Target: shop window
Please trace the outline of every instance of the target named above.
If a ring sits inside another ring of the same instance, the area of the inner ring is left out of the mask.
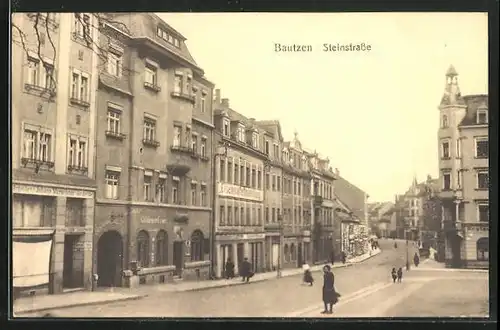
[[[150,258],[149,257],[149,236],[147,232],[143,230],[138,233],[137,240],[137,260],[140,267],[148,267]]]
[[[484,261],[488,261],[489,259],[489,238],[485,237],[479,238],[476,244],[477,250],[477,260]]]
[[[283,252],[284,256],[284,261],[287,262],[289,261],[289,248],[287,244],[286,245],[285,243]]]
[[[76,198],[67,198],[66,203],[66,226],[76,226],[80,227],[85,226],[84,215],[84,200]]]
[[[204,258],[204,237],[203,233],[199,230],[195,230],[191,236],[191,261],[202,261]]]
[[[168,238],[167,234],[164,230],[160,230],[157,235],[156,238],[156,264],[159,266],[164,265],[168,265]]]
[[[296,260],[296,251],[295,246],[292,242],[290,249],[291,258],[292,262],[294,260]]]

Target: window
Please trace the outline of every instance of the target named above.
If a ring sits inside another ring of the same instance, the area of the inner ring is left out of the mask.
[[[123,56],[116,53],[110,51],[109,53],[108,51],[108,60],[107,58],[108,64],[107,68],[108,73],[112,75],[117,77],[121,77],[122,72],[122,68],[123,62],[122,57]]]
[[[74,167],[81,168],[85,168],[86,166],[87,145],[86,141],[79,140],[79,139],[74,137],[70,137],[68,143],[69,141],[68,151],[68,165]]]
[[[204,138],[201,139],[200,153],[202,157],[206,157],[206,139]]]
[[[195,230],[191,236],[191,261],[200,261],[204,260],[204,250],[203,245],[204,241],[204,237],[203,233],[199,230]]]
[[[91,35],[90,34],[90,16],[87,14],[75,13],[74,28],[74,36],[86,39],[86,40],[90,40]]]
[[[197,193],[196,184],[191,183],[191,205],[197,205]]]
[[[137,260],[140,267],[144,267],[145,268],[149,266],[149,260],[150,262],[149,253],[149,236],[147,232],[143,230],[142,230],[138,233],[137,240]]]
[[[478,211],[478,218],[479,222],[489,222],[489,207],[488,203],[480,203],[477,205]]]
[[[146,83],[152,86],[158,86],[157,72],[157,68],[152,65],[148,64],[146,64],[145,71],[145,83]]]
[[[225,119],[223,123],[223,135],[227,137],[229,137],[230,133],[230,125],[229,120],[227,120]]]
[[[274,151],[274,155],[273,156],[277,159],[279,159],[279,148],[278,144],[274,144],[273,147]]]
[[[487,124],[488,122],[488,111],[486,110],[478,110],[477,113],[477,124]]]
[[[269,156],[269,141],[266,140],[265,143],[265,154]]]
[[[243,225],[245,224],[245,220],[244,213],[245,212],[244,207],[241,207],[240,210],[240,224]]]
[[[258,170],[257,175],[257,189],[262,189],[262,181],[261,183],[262,178],[262,174],[261,170]]]
[[[202,95],[201,98],[201,102],[200,109],[203,114],[206,110],[206,99],[205,95]]]
[[[277,178],[277,191],[281,191],[281,179],[278,175]]]
[[[178,126],[174,126],[173,146],[175,147],[179,147],[181,144],[181,128]]]
[[[228,160],[227,163],[227,182],[232,183],[233,181],[233,164],[231,160]]]
[[[241,186],[245,186],[245,170],[243,165],[240,165],[240,184]]]
[[[192,79],[188,76],[186,79],[186,91],[189,93],[191,90],[192,83]]]
[[[152,196],[151,192],[152,178],[151,176],[145,174],[144,176],[143,189],[143,193],[144,201],[148,201],[150,200]]]
[[[120,134],[121,129],[120,121],[121,113],[118,112],[108,108],[107,117],[107,131],[114,134]]]
[[[168,239],[167,234],[164,230],[160,230],[156,236],[156,257],[155,255],[156,265],[159,266],[164,265],[168,265]]]
[[[166,197],[165,193],[166,185],[166,179],[164,178],[160,178],[159,177],[158,182],[156,189],[156,198],[157,202],[164,203],[166,202]]]
[[[245,131],[244,127],[240,125],[238,128],[237,135],[238,140],[241,142],[245,142]]]
[[[228,225],[232,225],[232,217],[233,213],[232,213],[233,211],[231,206],[228,206],[227,209],[228,213],[227,211],[227,223]]]
[[[196,134],[192,134],[191,141],[191,148],[194,153],[197,153],[198,151],[198,136]]]
[[[234,224],[237,226],[241,225],[240,224],[239,216],[240,218],[239,208],[235,206],[234,209],[234,216],[235,220]]]
[[[201,188],[200,192],[201,206],[206,207],[207,205],[207,195],[206,186],[202,185]]]
[[[250,187],[252,183],[251,182],[251,175],[250,168],[248,167],[246,167],[246,182],[245,186]]]
[[[489,260],[489,238],[485,237],[479,238],[476,244],[477,252],[477,260],[480,261],[485,261]]]
[[[441,146],[442,158],[450,158],[450,154],[449,141],[444,141],[446,142],[442,142]]]
[[[272,191],[276,191],[276,176],[274,175],[272,175]]]
[[[489,187],[489,174],[487,170],[482,170],[477,172],[477,189],[488,189]]]
[[[448,118],[448,116],[447,115],[443,115],[442,117],[441,126],[442,128],[446,128],[449,127]]]
[[[176,74],[174,80],[174,92],[179,94],[182,93],[183,89],[182,82],[182,76]]]
[[[106,198],[113,199],[118,199],[118,190],[120,174],[119,172],[110,171],[106,171],[105,177],[106,187]]]
[[[89,76],[81,71],[73,70],[72,74],[71,95],[71,99],[86,102],[88,102],[89,98]]]
[[[175,204],[179,204],[179,181],[177,180],[172,180],[172,203]]]
[[[451,173],[443,173],[443,190],[450,190],[451,188]]]
[[[219,163],[220,164],[219,169],[219,181],[222,182],[226,181],[225,174],[226,174],[225,171],[226,171],[225,162],[222,160],[220,160]]]
[[[189,148],[191,143],[191,129],[190,127],[186,127],[185,138],[185,144],[186,148]]]
[[[257,133],[253,133],[252,136],[252,147],[255,147],[253,148],[258,149],[259,147],[258,141],[259,141]]]
[[[54,69],[52,65],[47,63],[41,66],[40,60],[36,58],[30,56],[28,59],[28,64],[27,68],[28,72],[27,77],[27,84],[47,89],[51,89],[53,86],[54,77],[53,79]]]
[[[223,206],[220,206],[220,208],[219,221],[220,225],[224,225],[225,223],[225,206],[221,205]]]
[[[149,141],[155,141],[155,137],[156,123],[154,120],[147,118],[148,119],[144,119],[144,129],[143,136],[144,140]]]
[[[276,220],[276,210],[273,206],[271,213],[271,221],[274,223]]]
[[[28,58],[28,83],[32,85],[38,86],[40,82],[39,79],[40,63],[39,59],[31,58],[32,57]]]
[[[248,206],[246,209],[246,226],[250,226],[251,224],[250,209]]]
[[[488,138],[486,137],[477,137],[476,139],[475,137],[476,151],[476,157],[479,158],[488,158],[489,154],[489,145]]]
[[[51,134],[39,131],[32,129],[24,129],[24,147],[23,154],[25,158],[32,160],[39,160],[45,162],[51,161]]]

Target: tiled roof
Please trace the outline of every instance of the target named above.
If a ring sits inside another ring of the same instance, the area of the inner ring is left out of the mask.
[[[364,210],[365,206],[365,192],[348,181],[340,176],[337,176],[337,179],[334,184],[335,195],[339,198],[341,202],[345,204],[358,218],[363,219],[365,218]]]
[[[484,105],[488,106],[488,95],[484,94],[480,94],[476,95],[468,95],[463,97],[467,107],[466,114],[459,126],[464,126],[477,125],[477,111],[479,107]]]

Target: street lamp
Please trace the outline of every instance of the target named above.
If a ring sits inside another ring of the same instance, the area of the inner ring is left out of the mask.
[[[282,277],[281,264],[281,258],[283,253],[282,248],[283,244],[282,240],[283,234],[283,217],[281,213],[281,211],[279,215],[278,214],[279,233],[279,252],[277,270],[277,278],[281,278]]]
[[[406,268],[408,272],[410,270],[409,253],[409,242],[407,238],[406,243]]]
[[[215,280],[215,257],[216,253],[215,248],[215,230],[216,218],[215,214],[216,210],[217,183],[216,177],[217,175],[217,169],[216,164],[217,156],[223,157],[227,157],[228,148],[230,145],[229,143],[223,142],[220,147],[218,152],[214,152],[212,162],[212,180],[213,184],[212,191],[212,218],[210,224],[210,277]]]

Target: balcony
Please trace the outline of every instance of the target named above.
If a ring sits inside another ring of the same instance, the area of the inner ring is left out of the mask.
[[[180,92],[171,92],[172,99],[173,98],[175,98],[183,100],[191,103],[192,104],[196,103],[195,102],[195,96],[193,95],[188,94]]]
[[[160,143],[158,141],[149,139],[143,139],[142,141],[145,146],[149,146],[150,147],[155,148],[159,147]]]
[[[463,191],[460,189],[442,189],[439,193],[439,197],[442,199],[456,200],[460,200],[463,199]]]
[[[47,98],[53,98],[56,94],[56,92],[54,88],[49,88],[36,85],[32,84],[25,84],[24,87],[26,91],[27,92],[31,94],[35,94],[42,97]]]
[[[150,90],[156,93],[160,92],[161,90],[160,86],[159,86],[156,84],[148,82],[144,82],[144,86],[145,88]]]
[[[194,152],[192,148],[178,145],[173,145],[172,144],[171,149],[172,152],[181,153],[185,154],[190,155],[194,154]]]
[[[39,169],[44,168],[48,170],[50,170],[54,168],[54,162],[43,160],[32,158],[21,158],[21,163],[23,167],[27,168],[27,167],[31,168],[35,168],[35,170],[37,173]]]
[[[123,140],[126,138],[126,135],[122,133],[114,131],[106,131],[105,133],[106,137],[107,137],[118,140],[122,141]]]
[[[80,174],[84,175],[88,173],[88,168],[83,166],[75,165],[69,165],[68,164],[67,169],[69,173]]]
[[[77,98],[70,98],[70,103],[73,105],[80,106],[78,107],[86,108],[90,107],[90,103],[87,101],[83,99]]]

